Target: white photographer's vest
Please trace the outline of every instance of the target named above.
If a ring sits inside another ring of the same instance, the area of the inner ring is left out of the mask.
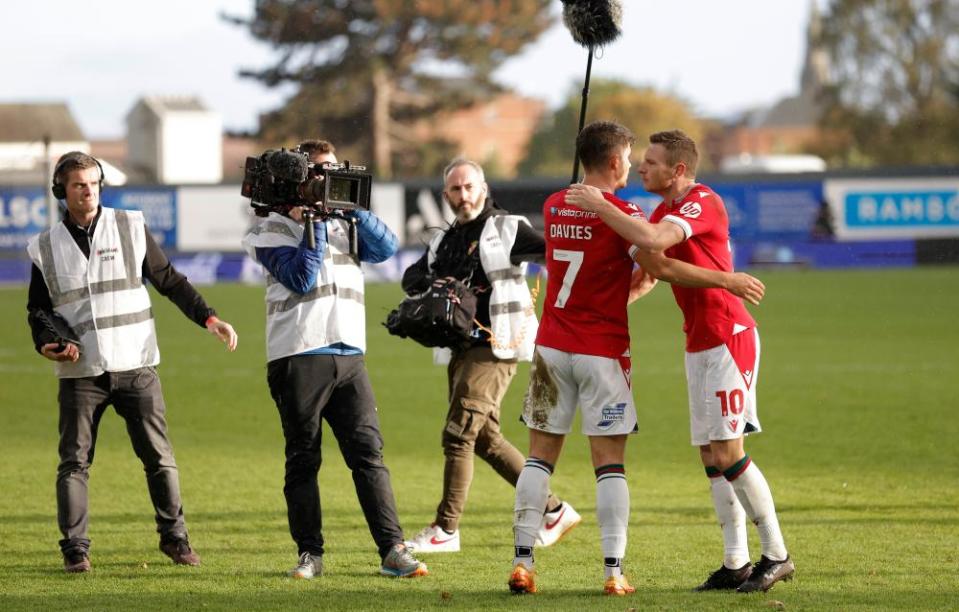
[[[499,215],[488,218],[481,233],[479,248],[480,261],[484,271],[491,284],[491,294],[489,304],[492,336],[490,340],[494,355],[501,359],[513,359],[531,362],[538,325],[535,309],[526,279],[527,264],[513,265],[510,260],[510,253],[515,241],[520,222],[529,225],[527,218],[516,215]],[[427,261],[431,268],[445,233],[440,231],[430,242]]]
[[[147,253],[143,213],[102,207],[91,239],[89,257],[85,257],[68,229],[61,223],[31,239],[27,247],[30,258],[43,274],[54,308],[69,324],[82,344],[81,356],[77,362],[55,362],[56,375],[61,378],[97,376],[105,372],[119,372],[158,364],[160,360],[150,298],[142,279],[142,266]]]
[[[341,219],[326,221],[327,244],[314,288],[304,294],[293,292],[267,273],[266,298],[267,320],[267,356],[270,361],[338,343],[343,343],[366,352],[364,289],[363,275],[358,260],[349,253],[349,223]],[[271,213],[265,218],[260,218],[243,240],[243,244],[250,256],[256,261],[255,248],[299,247],[305,230],[300,224],[282,215]]]

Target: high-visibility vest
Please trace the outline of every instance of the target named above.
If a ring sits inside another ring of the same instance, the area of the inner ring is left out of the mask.
[[[538,325],[535,309],[526,279],[527,263],[513,265],[510,260],[510,253],[515,242],[519,223],[530,224],[526,217],[515,215],[498,215],[487,218],[480,236],[479,249],[480,260],[483,270],[492,285],[489,307],[491,337],[490,342],[494,355],[501,359],[514,359],[531,362]],[[427,258],[428,266],[432,267],[445,232],[439,232],[431,239]]]
[[[142,278],[142,268],[146,253],[146,231],[142,212],[101,207],[101,212],[90,241],[89,257],[85,257],[64,223],[60,223],[30,240],[27,247],[30,258],[42,273],[55,311],[65,318],[83,344],[78,362],[55,362],[56,375],[61,378],[97,376],[105,372],[119,372],[159,364],[160,358],[150,298]]]
[[[266,295],[267,335],[267,356],[270,361],[338,343],[343,343],[366,352],[364,278],[357,258],[349,252],[349,223],[341,218],[326,221],[327,244],[314,289],[302,294],[291,291],[268,273]],[[243,244],[250,256],[256,261],[255,248],[298,247],[302,240],[304,229],[300,224],[285,216],[271,212],[266,218],[259,218],[243,240]]]

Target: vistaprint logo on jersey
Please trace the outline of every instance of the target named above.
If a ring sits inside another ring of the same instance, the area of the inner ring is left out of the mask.
[[[611,427],[616,423],[620,423],[624,421],[625,417],[625,413],[626,403],[616,403],[614,404],[608,404],[602,407],[600,421],[597,422],[597,426],[601,429],[607,429]]]
[[[595,218],[598,216],[594,213],[578,209],[568,209],[564,208],[562,209],[555,207],[550,207],[550,214],[553,216],[579,218]]]

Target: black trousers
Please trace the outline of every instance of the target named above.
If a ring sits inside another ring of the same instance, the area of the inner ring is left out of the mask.
[[[271,394],[278,408],[285,440],[285,494],[291,536],[298,546],[299,553],[324,554],[320,494],[317,477],[321,462],[321,419],[326,419],[337,442],[346,464],[351,471],[357,495],[366,520],[381,557],[385,557],[392,546],[403,541],[389,472],[383,461],[383,446],[372,388],[367,373],[363,356],[313,355],[299,355],[271,361],[268,365],[268,382]]]
[[[87,536],[88,522],[88,487],[89,469],[93,463],[99,423],[108,406],[112,404],[124,421],[133,449],[143,465],[149,492],[154,509],[157,529],[162,541],[186,538],[187,534],[181,501],[177,467],[167,433],[164,402],[158,375],[152,366],[122,372],[108,372],[96,377],[59,379],[59,459],[56,485],[59,528],[63,536],[59,544],[64,553],[89,550],[90,542]]]

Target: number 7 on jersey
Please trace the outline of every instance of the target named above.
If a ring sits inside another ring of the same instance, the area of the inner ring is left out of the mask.
[[[582,265],[584,257],[584,252],[568,250],[554,249],[552,252],[553,259],[559,261],[564,261],[569,263],[563,279],[562,286],[558,293],[554,306],[561,309],[565,307],[565,305],[571,294],[573,284]]]

